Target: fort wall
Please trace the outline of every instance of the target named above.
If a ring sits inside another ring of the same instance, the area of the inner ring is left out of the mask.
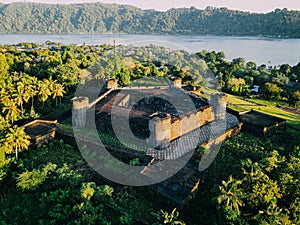
[[[179,137],[196,129],[208,123],[213,121],[214,119],[213,111],[211,106],[208,106],[203,108],[196,111],[190,112],[183,115],[179,118],[172,121],[171,126],[170,124],[171,134],[170,139],[171,141]]]
[[[153,146],[156,147],[166,148],[171,141],[204,125],[214,120],[214,115],[213,110],[211,106],[206,106],[206,107],[181,115],[179,118],[171,119],[171,117],[168,113],[164,118],[155,117],[150,120],[149,127],[151,134],[147,141]]]
[[[210,149],[211,147],[211,146],[220,144],[221,143],[228,138],[232,137],[240,133],[241,129],[242,129],[243,123],[239,123],[239,124],[232,128],[228,130],[222,134],[217,137],[213,139],[208,141],[207,143],[203,143],[201,146],[207,149]]]
[[[173,118],[167,113],[162,113],[149,120],[149,127],[150,135],[147,141],[152,147],[164,148],[168,147],[170,142],[202,126],[215,120],[225,120],[227,96],[223,94],[215,94],[211,96],[211,105],[207,105],[174,118]],[[117,88],[117,82],[114,78],[106,81],[107,92],[98,98],[93,102],[89,104],[89,99],[86,97],[77,97],[72,99],[73,103],[72,114],[73,112],[73,126],[81,128],[88,125],[87,116],[87,109],[107,96],[113,90]],[[127,107],[136,102],[136,98],[140,98],[143,96],[133,96],[129,94],[117,100],[117,104],[121,107]],[[181,88],[181,78],[176,78],[171,80],[171,88]],[[145,96],[145,100],[147,104],[153,104],[151,98]],[[162,96],[162,99],[166,100],[167,96]],[[107,128],[107,124],[101,127]]]

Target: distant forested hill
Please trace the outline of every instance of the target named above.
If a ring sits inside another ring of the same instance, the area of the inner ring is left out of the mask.
[[[13,3],[11,4],[0,4],[0,33],[53,33],[57,34],[86,33],[123,33],[146,34],[192,34],[205,35],[209,34],[214,35],[247,35],[251,36],[264,35],[287,37],[296,37],[300,38],[300,11],[292,11],[276,9],[275,11],[265,14],[261,14],[230,10],[226,8],[218,8],[208,7],[204,10],[200,10],[193,7],[189,8],[170,9],[168,12],[160,12],[152,10],[143,10],[132,6],[116,5],[98,3],[67,5],[60,5],[29,3]]]

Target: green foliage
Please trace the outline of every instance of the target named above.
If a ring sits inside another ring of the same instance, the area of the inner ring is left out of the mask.
[[[15,161],[11,158],[0,164],[0,183],[7,176],[6,183],[1,183],[0,200],[0,213],[1,223],[6,224],[31,224],[37,221],[41,224],[111,224],[104,213],[105,206],[104,205],[108,203],[113,204],[112,196],[114,189],[107,185],[98,185],[87,180],[91,177],[90,171],[81,166],[83,162],[79,153],[74,151],[69,145],[65,145],[62,141],[54,141],[40,149],[32,150],[23,154],[22,160],[19,160],[17,166],[9,166]],[[15,185],[19,188],[9,189]],[[18,216],[15,215],[18,211]]]
[[[26,171],[18,175],[16,179],[17,183],[17,187],[21,188],[23,190],[29,190],[33,191],[37,189],[48,177],[49,173],[50,173],[55,170],[57,166],[55,164],[49,163],[46,165],[45,165],[43,169],[35,169],[32,171]]]
[[[214,35],[264,35],[298,37],[300,36],[298,27],[299,19],[299,11],[278,10],[265,14],[257,14],[220,8],[207,7],[205,10],[200,10],[193,7],[187,8],[172,9],[166,12],[160,12],[152,10],[142,10],[132,6],[105,5],[101,3],[69,5],[59,5],[28,3],[12,3],[14,4],[1,5],[0,24],[0,33],[104,33],[136,33],[151,34],[155,33],[164,34],[199,34],[203,35],[207,34]],[[73,55],[65,55],[67,59]]]
[[[118,84],[121,86],[126,86],[130,84],[130,71],[126,68],[121,68],[119,72],[116,73],[115,77],[118,81]]]
[[[95,183],[84,183],[82,184],[81,193],[81,197],[86,200],[89,201],[90,201],[91,197],[93,197],[93,196],[95,192]]]
[[[67,184],[71,186],[75,186],[79,184],[82,180],[83,179],[82,174],[78,173],[77,171],[73,170],[69,164],[65,163],[64,163],[62,167],[57,168],[56,172],[53,177],[53,183],[57,185]]]
[[[42,208],[47,209],[51,224],[63,223],[72,224],[104,224],[108,222],[103,214],[104,204],[107,200],[105,198],[106,196],[111,194],[111,192],[105,191],[107,188],[99,186],[92,182],[87,183],[82,183],[79,195],[78,190],[70,189],[71,188],[60,189],[53,191],[48,194],[47,193],[43,193],[40,199],[41,205]]]
[[[135,166],[139,166],[140,165],[140,161],[139,158],[135,158],[131,160],[130,159],[129,165]]]
[[[5,153],[5,152],[4,148],[0,147],[0,162],[4,162],[6,158]]]
[[[227,87],[229,92],[238,95],[243,95],[249,91],[248,87],[244,79],[240,78],[230,78],[227,83]]]
[[[177,217],[179,217],[179,213],[175,207],[171,213],[165,212],[167,211],[160,210],[159,212],[155,213],[152,212],[152,215],[159,221],[152,224],[154,225],[161,225],[165,224],[172,225],[184,225],[186,224]]]
[[[0,53],[0,75],[4,74],[8,71],[9,67],[9,66],[6,60],[6,56],[4,54]]]
[[[279,87],[275,84],[271,83],[265,83],[259,90],[259,91],[265,98],[270,99],[278,99],[278,98],[280,95],[280,91],[281,91]]]
[[[226,215],[226,219],[230,221],[236,221],[238,217],[241,213],[240,211],[240,207],[244,205],[244,203],[242,199],[243,198],[243,194],[241,188],[240,190],[240,186],[243,182],[239,180],[235,180],[231,175],[228,181],[229,182],[222,181],[222,185],[220,186],[219,187],[220,195],[215,199],[219,207],[223,209]]]
[[[8,159],[6,160],[0,161],[0,185],[1,183],[5,178],[8,174],[10,170],[11,165],[13,160],[12,159]]]
[[[295,93],[294,91],[290,97],[290,101],[292,105],[298,108],[300,107],[300,91],[295,91]]]
[[[133,217],[127,213],[126,213],[120,217],[119,220],[121,224],[125,225],[129,225],[133,224]]]
[[[243,224],[248,223],[271,224],[296,224],[299,219],[293,212],[298,210],[299,188],[295,186],[299,183],[293,179],[299,176],[298,162],[294,156],[285,156],[283,151],[272,150],[273,146],[262,142],[247,136],[248,141],[240,138],[235,147],[231,139],[226,142],[225,147],[227,150],[227,155],[226,164],[231,161],[231,168],[237,168],[232,170],[227,169],[229,173],[234,174],[236,178],[230,175],[228,181],[222,181],[222,185],[219,186],[218,194],[213,199],[213,203],[217,206],[218,212],[218,219],[226,224]],[[230,153],[234,150],[239,157],[235,159],[237,162],[241,160],[240,168],[242,172],[232,172],[240,167],[233,163],[235,157]],[[248,150],[244,149],[244,143],[248,143]],[[231,150],[226,148],[230,142]],[[288,210],[292,207],[292,210]]]
[[[9,126],[9,124],[8,123],[3,116],[0,115],[0,134],[4,133],[2,132],[5,131]]]

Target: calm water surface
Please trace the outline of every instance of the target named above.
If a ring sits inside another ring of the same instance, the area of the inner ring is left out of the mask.
[[[280,39],[260,37],[234,37],[212,36],[182,36],[146,35],[66,35],[35,35],[17,34],[15,35],[0,35],[0,44],[16,44],[22,42],[27,42],[44,43],[48,40],[56,42],[60,42],[66,44],[80,44],[84,43],[89,44],[104,44],[102,43],[113,44],[114,39],[118,44],[127,45],[131,44],[136,46],[140,46],[152,44],[168,47],[175,50],[182,49],[192,52],[196,52],[204,50],[213,51],[223,51],[225,54],[227,59],[231,60],[238,57],[243,57],[248,61],[254,61],[258,64],[277,65],[287,63],[294,66],[300,62],[300,39]]]

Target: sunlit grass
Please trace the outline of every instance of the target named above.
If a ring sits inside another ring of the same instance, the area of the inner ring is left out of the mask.
[[[229,94],[227,94],[228,98],[228,102],[227,106],[232,109],[240,112],[247,111],[252,109],[261,112],[274,116],[281,118],[286,120],[289,127],[294,129],[296,133],[300,134],[300,115],[295,114],[290,112],[287,112],[280,108],[279,108],[275,106],[279,103],[276,101],[270,101],[259,99],[248,99],[244,100],[239,97],[234,96]],[[290,131],[289,129],[288,132]]]

